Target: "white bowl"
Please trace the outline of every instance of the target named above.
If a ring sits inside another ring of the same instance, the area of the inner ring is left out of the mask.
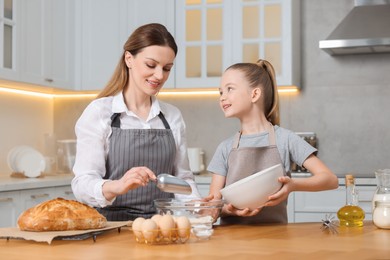
[[[251,175],[225,187],[222,189],[220,191],[226,201],[231,204],[236,208],[241,209],[248,208],[252,210],[258,208],[262,206],[268,201],[268,197],[278,191],[282,187],[282,183],[278,182],[278,178],[283,176],[283,169],[281,164],[278,164]]]

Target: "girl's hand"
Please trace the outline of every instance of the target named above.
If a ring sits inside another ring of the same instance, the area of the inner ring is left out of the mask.
[[[208,196],[202,198],[201,200],[202,202],[206,202],[210,201],[214,199],[214,195],[213,194],[209,194]]]
[[[243,217],[247,217],[254,216],[258,214],[262,208],[258,208],[253,210],[251,210],[248,208],[242,209],[238,209],[234,207],[234,206],[230,204],[226,204],[223,208],[223,212],[227,215],[234,215]]]
[[[277,205],[286,199],[291,191],[293,190],[292,188],[293,182],[291,178],[287,176],[282,176],[284,177],[279,177],[278,181],[282,183],[283,186],[282,187],[280,190],[268,197],[269,200],[266,202],[264,206],[273,206]]]

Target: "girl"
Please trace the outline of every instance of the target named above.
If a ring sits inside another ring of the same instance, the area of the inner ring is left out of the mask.
[[[259,171],[280,163],[284,166],[284,176],[278,179],[283,185],[279,191],[269,197],[264,207],[253,210],[245,209],[238,209],[229,204],[224,206],[221,217],[221,224],[238,223],[250,224],[268,222],[287,223],[287,213],[286,209],[288,194],[293,191],[317,191],[338,188],[338,179],[332,172],[315,154],[317,150],[291,131],[278,126],[279,122],[278,95],[277,88],[273,66],[267,60],[260,60],[256,63],[240,63],[230,66],[224,73],[221,80],[220,95],[220,106],[227,118],[234,117],[239,118],[241,125],[241,130],[234,136],[222,142],[218,147],[208,167],[208,171],[213,173],[210,189],[210,194],[217,198],[221,198],[220,190],[225,186]],[[296,163],[303,166],[311,172],[313,176],[308,178],[292,179],[290,173],[290,158]],[[257,160],[247,160],[253,157]]]
[[[109,221],[133,220],[138,217],[148,218],[155,214],[153,199],[172,197],[172,194],[160,191],[152,181],[156,181],[156,174],[169,173],[186,180],[192,187],[193,193],[190,197],[200,197],[195,184],[192,173],[189,169],[185,132],[185,125],[180,111],[174,106],[157,100],[156,96],[166,81],[174,64],[174,60],[177,53],[177,47],[174,39],[164,26],[160,24],[147,24],[134,31],[125,44],[122,56],[111,79],[96,99],[88,105],[76,124],[77,152],[74,168],[75,177],[72,181],[72,189],[77,199],[97,208]]]

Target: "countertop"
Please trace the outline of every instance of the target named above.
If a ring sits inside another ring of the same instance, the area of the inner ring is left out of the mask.
[[[138,244],[135,240],[133,233],[126,228],[122,228],[120,233],[114,230],[97,236],[96,243],[90,238],[80,241],[68,241],[54,240],[51,245],[29,241],[0,239],[0,259],[82,259],[227,259],[260,259],[264,257],[268,259],[390,259],[390,230],[377,229],[371,222],[366,222],[363,228],[339,228],[338,234],[321,231],[321,223],[300,223],[280,225],[244,226],[239,225],[231,226],[216,226],[215,231],[210,240],[202,241],[196,241],[193,237],[186,244],[153,245]]]
[[[0,192],[16,190],[27,189],[43,188],[48,187],[63,186],[70,185],[71,181],[74,176],[73,174],[54,174],[50,175],[44,175],[38,178],[16,178],[9,175],[0,175]],[[211,181],[212,177],[211,173],[204,172],[200,174],[194,175],[195,182],[200,185],[209,185]],[[376,178],[355,178],[357,186],[361,185],[365,185],[376,186]],[[309,177],[311,174],[293,173],[292,176],[294,178],[302,178]],[[343,186],[345,182],[344,178],[339,178],[339,184]]]
[[[32,189],[49,187],[64,186],[70,185],[72,180],[74,176],[73,174],[54,174],[52,175],[44,175],[40,177],[34,178],[12,177],[8,175],[0,175],[0,192],[17,190],[26,189]]]
[[[43,188],[48,187],[63,186],[70,185],[72,180],[74,176],[73,174],[53,174],[51,175],[44,175],[40,177],[36,178],[14,177],[9,176],[11,175],[0,175],[0,192],[27,189]],[[203,174],[195,175],[194,176],[196,183],[201,184],[210,184],[212,175],[207,173]]]

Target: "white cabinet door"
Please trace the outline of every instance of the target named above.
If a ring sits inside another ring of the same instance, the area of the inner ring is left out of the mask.
[[[8,1],[4,0],[0,0],[0,77],[4,79],[13,80],[19,80],[19,74],[20,70],[19,65],[18,58],[20,55],[19,51],[20,37],[20,5],[18,0]]]
[[[201,197],[205,197],[209,195],[210,188],[210,184],[197,184],[198,190],[201,196]]]
[[[126,30],[126,40],[136,28],[142,25],[150,23],[159,23],[164,25],[173,36],[175,36],[175,1],[169,0],[134,0],[128,2],[127,21],[128,28]],[[163,87],[164,89],[169,88],[175,88],[175,76],[176,64],[171,71],[168,79],[165,83]],[[124,39],[123,44],[126,43]],[[181,51],[179,47],[179,52]]]
[[[256,62],[259,58],[266,59],[274,65],[278,86],[299,85],[299,0],[255,0],[247,1],[243,0],[233,1],[191,1],[179,0],[176,4],[176,38],[181,49],[178,57],[176,77],[176,88],[218,87],[221,75],[226,68],[234,63],[241,62]]]
[[[109,0],[84,0],[76,2],[76,24],[76,43],[78,44],[76,48],[76,78],[78,81],[78,89],[83,90],[95,90],[102,89],[108,81],[113,73],[116,66],[120,58],[126,37],[123,32],[127,26],[126,21],[126,1],[120,0],[111,1]]]
[[[21,56],[20,62],[21,64],[21,81],[52,87],[61,88],[72,89],[74,84],[74,1],[52,0],[21,0],[21,22],[22,40],[20,52]]]
[[[333,214],[337,218],[336,214],[339,209],[345,205],[346,201],[346,195],[345,186],[340,186],[338,189],[318,192],[294,192],[294,212],[295,222],[320,222],[325,216],[325,214]],[[366,215],[365,220],[372,220],[372,200],[376,187],[374,186],[357,186],[357,190],[359,191],[359,206],[364,210]]]
[[[52,188],[42,188],[38,189],[22,190],[21,193],[21,204],[22,210],[25,210],[34,206],[42,202],[52,199],[56,197],[56,192],[55,188],[50,187]]]
[[[300,26],[299,21],[300,17],[299,12],[299,0],[276,0],[272,1],[262,0],[256,0],[254,1],[233,1],[232,20],[234,21],[232,25],[233,31],[233,39],[232,49],[233,63],[240,62],[255,62],[260,58],[270,61],[274,67],[278,86],[298,86],[300,72],[299,68],[300,60],[300,48],[299,43],[300,35],[299,28]]]
[[[139,26],[146,23],[157,22],[166,25],[169,30],[173,30],[174,26],[174,1],[168,0],[134,0],[130,1],[122,0],[85,0],[77,2],[76,15],[76,36],[77,40],[76,55],[76,79],[78,79],[78,89],[83,90],[102,90],[112,75],[120,59],[123,52],[123,47],[130,34]],[[171,71],[170,79],[166,82],[165,87],[169,86],[173,87],[173,81],[174,77]]]
[[[76,200],[76,199],[73,193],[70,185],[66,185],[68,186],[59,186],[54,189],[56,189],[55,193],[55,197],[59,197],[65,199],[72,200]]]
[[[232,29],[231,24],[233,24],[232,18],[229,14],[232,1],[190,1],[180,0],[176,2],[176,18],[175,27],[176,38],[179,48],[176,65],[176,88],[189,88],[218,87],[220,82],[220,78],[224,70],[232,61],[231,51],[232,35]]]
[[[14,227],[16,226],[16,222],[18,217],[22,211],[21,207],[20,206],[20,191],[12,191],[10,192],[0,192],[0,227]]]

